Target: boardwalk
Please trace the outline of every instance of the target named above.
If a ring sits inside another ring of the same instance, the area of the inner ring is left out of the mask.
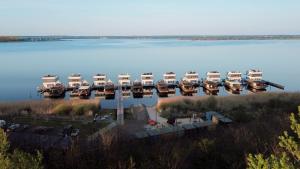
[[[118,91],[116,97],[117,95],[117,122],[119,125],[123,125],[124,123],[124,111],[123,100],[121,86],[118,86]]]

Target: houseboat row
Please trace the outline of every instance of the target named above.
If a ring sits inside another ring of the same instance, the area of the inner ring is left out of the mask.
[[[47,75],[42,77],[43,84],[39,87],[39,91],[47,97],[57,97],[64,96],[65,91],[70,91],[70,96],[83,98],[91,96],[91,90],[96,90],[95,95],[103,95],[108,97],[115,96],[115,89],[122,89],[123,93],[128,93],[132,92],[134,96],[138,97],[144,94],[152,94],[152,88],[156,88],[159,95],[164,95],[172,93],[175,93],[177,86],[185,94],[190,95],[197,92],[197,87],[201,86],[208,91],[213,92],[219,92],[219,86],[223,85],[227,88],[233,91],[241,91],[244,84],[254,89],[260,90],[265,89],[267,85],[262,78],[262,71],[253,69],[247,71],[245,80],[242,77],[242,73],[238,71],[231,71],[227,72],[225,79],[221,80],[221,73],[217,71],[211,71],[206,73],[206,78],[200,80],[198,72],[192,71],[187,71],[178,83],[175,72],[167,72],[163,74],[163,78],[156,83],[154,83],[154,75],[151,73],[142,73],[139,80],[131,81],[131,77],[129,73],[119,74],[118,77],[118,81],[116,85],[104,74],[97,74],[93,76],[93,83],[91,84],[79,74],[71,74],[68,78],[68,82],[66,86],[59,81],[59,77],[56,75]]]

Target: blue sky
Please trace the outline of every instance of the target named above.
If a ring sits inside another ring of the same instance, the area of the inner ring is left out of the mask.
[[[235,35],[246,34],[244,35],[261,34],[300,34],[300,0],[106,0],[17,0],[0,0],[0,35]]]

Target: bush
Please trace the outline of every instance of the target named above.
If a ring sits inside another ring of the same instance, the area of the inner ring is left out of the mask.
[[[72,110],[72,106],[70,105],[64,104],[60,104],[58,105],[53,109],[53,113],[61,115],[68,115],[70,114]]]
[[[78,104],[79,105],[75,105],[73,108],[73,113],[74,111],[75,115],[81,116],[83,115],[87,115],[90,111],[94,113],[93,114],[97,113],[99,110],[99,109],[96,105],[92,104]]]

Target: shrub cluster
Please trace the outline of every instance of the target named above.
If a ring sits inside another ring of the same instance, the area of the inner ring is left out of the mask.
[[[94,114],[99,112],[99,108],[94,104],[77,104],[73,105],[67,104],[60,104],[56,106],[55,106],[52,112],[55,114],[64,115],[78,115],[76,116],[89,115],[90,113]]]

